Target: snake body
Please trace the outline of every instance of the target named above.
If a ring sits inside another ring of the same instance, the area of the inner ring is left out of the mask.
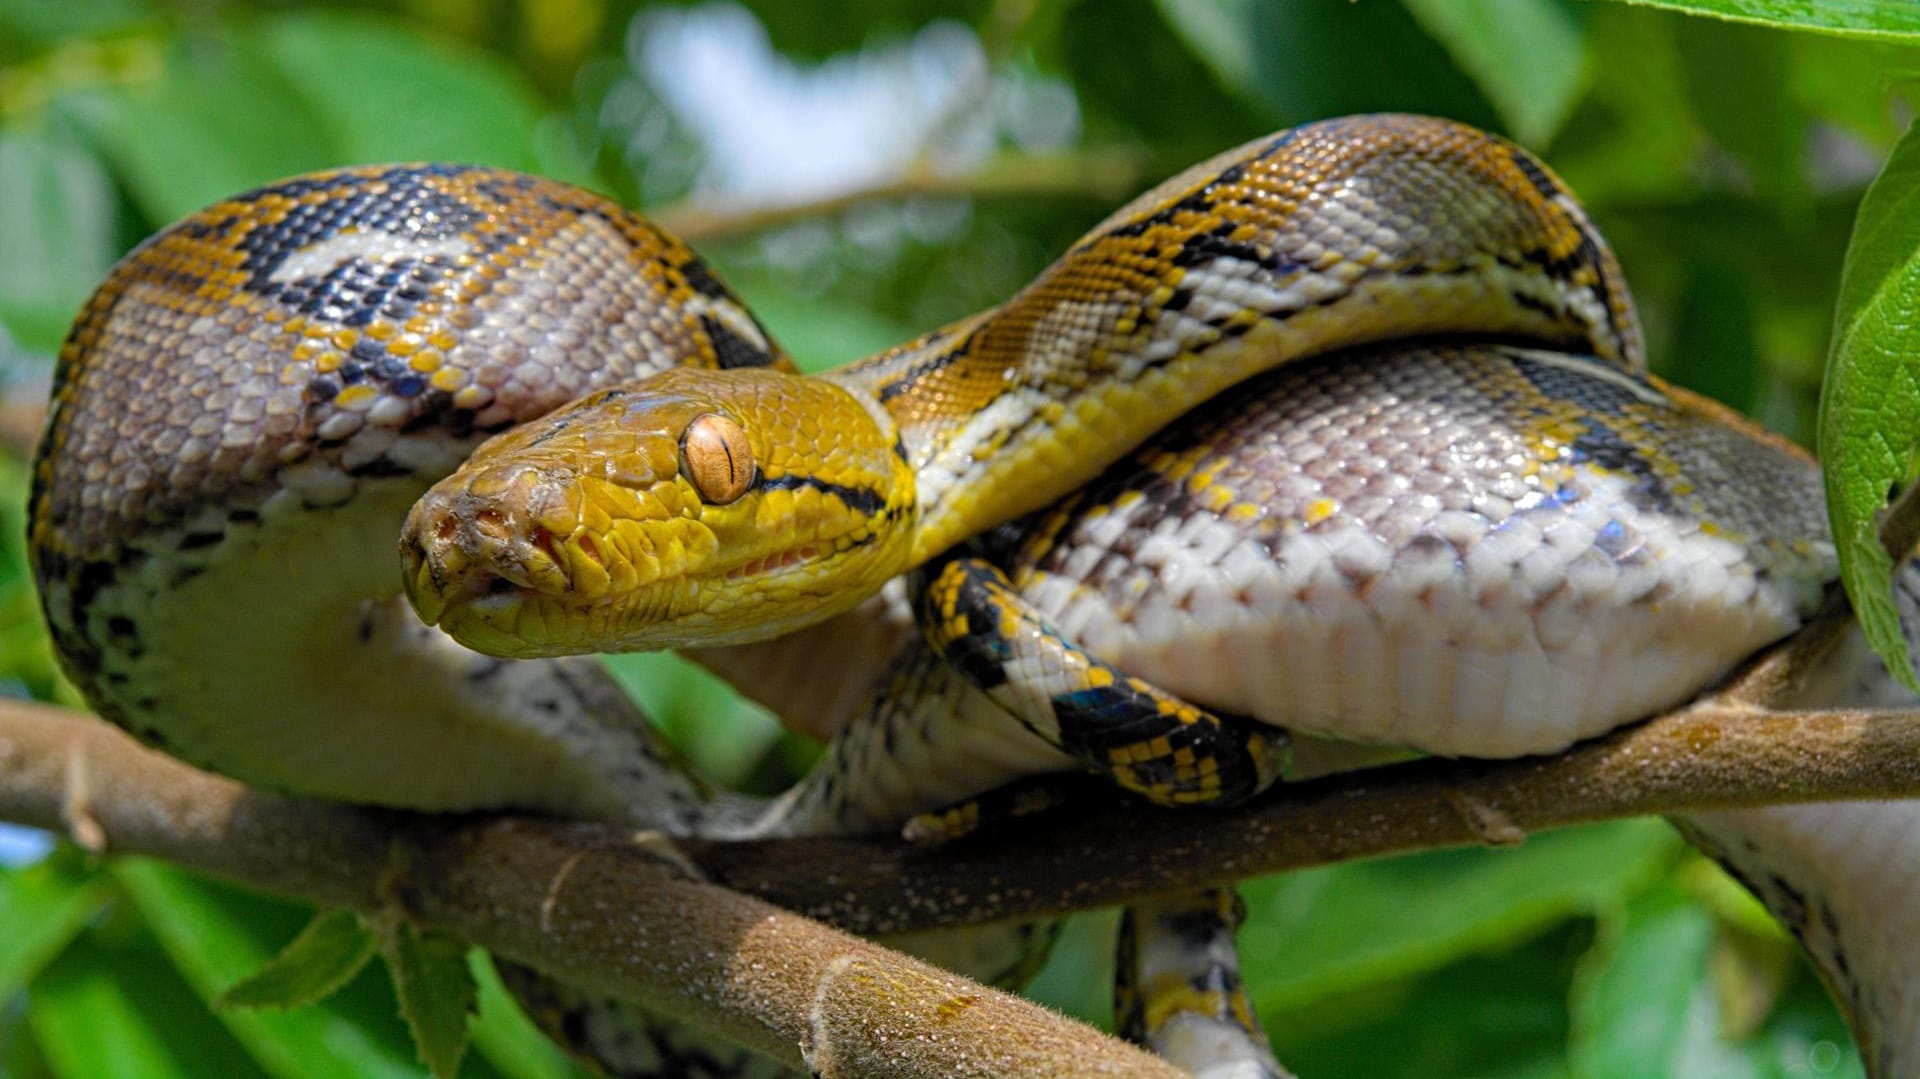
[[[805,830],[890,822],[1071,759],[1031,731],[1059,693],[1008,713],[951,664],[912,644],[815,776],[770,811],[713,795],[675,768],[597,668],[584,660],[514,663],[468,653],[398,605],[390,547],[417,494],[492,432],[517,456],[477,459],[413,511],[405,582],[440,622],[498,651],[565,652],[616,623],[568,599],[675,576],[674,559],[720,557],[698,602],[634,601],[622,613],[697,613],[696,633],[649,623],[612,644],[759,637],[848,607],[890,575],[1115,468],[1096,493],[1021,528],[995,559],[1024,599],[1110,662],[1225,709],[1260,713],[1274,683],[1181,681],[1180,642],[1261,661],[1302,646],[1296,628],[1324,602],[1344,628],[1306,631],[1324,665],[1382,683],[1355,689],[1336,678],[1263,718],[1451,753],[1544,750],[1683,698],[1756,645],[1790,630],[1832,572],[1805,459],[1642,376],[1639,333],[1618,267],[1574,200],[1538,163],[1507,143],[1440,121],[1384,116],[1309,126],[1226,154],[1166,183],[1111,218],[1009,304],[862,363],[815,388],[814,412],[740,398],[793,380],[777,347],[689,251],[630,213],[570,188],[491,170],[415,166],[318,174],[223,203],[168,230],[124,260],[84,311],[62,355],[51,422],[36,465],[31,540],[48,619],[65,665],[103,715],[189,759],[257,783],[332,797],[437,810],[511,804],[686,830]],[[1254,413],[1178,427],[1147,457],[1112,463],[1199,400],[1260,370],[1411,333],[1528,341],[1534,352],[1479,355],[1429,350],[1314,360],[1256,398],[1309,433],[1235,444]],[[1900,972],[1871,971],[1836,944],[1826,959],[1873,1051],[1893,1075],[1915,1027]],[[1806,898],[1811,864],[1844,862],[1840,834],[1784,853],[1745,816],[1702,826],[1750,876]],[[727,610],[742,583],[772,595],[822,553],[848,557],[851,573]],[[1229,463],[1300,471],[1321,491],[1238,489]],[[611,507],[634,507],[671,531],[613,537]],[[1619,705],[1570,699],[1611,673],[1640,692]],[[1421,685],[1451,685],[1438,725],[1420,726]],[[823,463],[815,444],[829,430],[869,456]],[[1869,934],[1908,915],[1877,906],[1847,914]],[[1443,646],[1395,653],[1434,614]],[[1343,427],[1294,400],[1357,404]],[[1398,478],[1391,466],[1432,454],[1451,466]],[[1478,407],[1471,422],[1441,423],[1439,405]],[[1163,632],[1143,628],[1154,610],[1185,612]],[[1749,502],[1754,476],[1787,486]],[[1526,730],[1542,708],[1564,724]],[[1289,509],[1241,512],[1258,497]]]
[[[445,810],[504,804],[619,818],[650,801],[691,802],[692,790],[658,781],[630,725],[633,710],[606,704],[597,673],[576,667],[576,691],[556,681],[556,671],[497,662],[457,648],[398,604],[392,542],[412,500],[484,438],[604,384],[685,363],[708,366],[785,363],[750,317],[688,250],[635,215],[570,187],[493,170],[427,166],[345,171],[302,178],[218,204],[162,232],[120,263],[83,310],[62,352],[50,421],[36,464],[31,542],[46,615],[67,670],[101,714],[180,757],[262,784],[343,799]]]
[[[1467,127],[1422,117],[1382,116],[1326,121],[1248,144],[1167,181],[1112,216],[1004,305],[818,379],[742,370],[717,378],[677,372],[576,403],[524,428],[441,483],[417,506],[404,541],[409,595],[423,615],[466,643],[495,654],[526,656],[753,640],[843,611],[891,578],[960,541],[1065,494],[1197,403],[1259,371],[1332,349],[1414,334],[1510,335],[1596,354],[1630,371],[1643,365],[1639,328],[1617,263],[1572,195],[1525,150]],[[724,416],[760,477],[741,497],[714,498],[685,466],[677,445],[691,420]],[[783,420],[797,394],[817,413],[823,399],[842,399],[828,438]]]

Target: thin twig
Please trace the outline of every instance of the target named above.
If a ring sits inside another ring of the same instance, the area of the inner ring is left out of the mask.
[[[922,164],[902,175],[870,186],[803,201],[767,206],[730,206],[692,200],[651,208],[647,214],[660,225],[687,242],[696,244],[760,233],[802,221],[834,216],[869,202],[931,197],[1020,198],[1070,198],[1110,204],[1135,192],[1140,187],[1147,159],[1142,151],[1125,145],[1062,154],[1006,156],[966,173],[948,173]]]
[[[44,401],[29,401],[14,397],[5,391],[0,391],[0,450],[8,451],[21,458],[29,457],[34,451],[46,414]]]

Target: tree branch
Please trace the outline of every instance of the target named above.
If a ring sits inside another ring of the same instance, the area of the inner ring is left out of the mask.
[[[1024,827],[929,853],[880,838],[691,844],[685,849],[715,881],[859,932],[872,933],[1047,915],[1292,869],[1414,850],[1474,844],[1507,845],[1534,831],[1606,819],[1819,801],[1920,796],[1920,714],[1839,712],[1771,713],[1738,706],[1707,705],[1655,720],[1553,757],[1503,761],[1431,760],[1278,788],[1253,806],[1219,814],[1189,809],[1174,813],[1114,800],[1090,812],[1085,806],[1046,827]]]
[[[1184,1073],[1144,1052],[1022,1000],[686,874],[662,846],[613,829],[530,819],[435,818],[275,796],[197,770],[140,746],[104,723],[50,706],[0,701],[0,818],[67,833],[101,852],[149,854],[265,891],[369,912],[398,904],[409,917],[581,985],[637,1001],[824,1076],[1141,1076],[1174,1079]]]
[[[1531,831],[1603,819],[1817,801],[1920,796],[1920,713],[1779,712],[1708,702],[1548,758],[1501,761],[1425,761],[1282,788],[1256,805],[1225,813],[1159,811],[1118,801],[1058,814],[1049,827],[1018,829],[930,852],[882,836],[679,844],[710,880],[865,934],[1044,916],[1289,869],[1432,847],[1517,842]],[[539,967],[560,972],[538,941],[557,929],[555,897],[520,895],[533,882],[593,880],[619,896],[658,892],[661,870],[646,846],[609,827],[516,817],[439,820],[264,795],[134,746],[115,730],[57,709],[8,701],[0,706],[0,818],[103,839],[109,849],[152,854],[256,887],[364,909],[389,897],[374,894],[374,880],[390,879],[414,915]],[[726,894],[702,885],[665,906],[665,926]],[[582,919],[601,956],[613,904]],[[609,974],[569,968],[565,972],[594,984]],[[499,913],[509,908],[530,915],[525,925]],[[475,903],[498,892],[521,900]]]
[[[1083,798],[1048,822],[926,852],[889,837],[792,839],[748,843],[680,842],[676,848],[604,826],[524,817],[428,817],[274,796],[192,769],[78,713],[26,702],[0,701],[0,818],[65,833],[95,850],[150,854],[266,891],[369,911],[398,906],[414,919],[550,973],[708,1027],[794,1065],[806,1060],[823,1075],[1178,1075],[1167,1065],[1085,1027],[796,915],[871,934],[1046,916],[1289,869],[1425,848],[1520,842],[1530,831],[1610,818],[1831,800],[1920,796],[1920,712],[1774,712],[1729,692],[1553,757],[1502,761],[1423,761],[1280,788],[1256,804],[1228,812],[1165,812],[1108,796]],[[1765,683],[1792,686],[1815,657],[1794,637],[1765,653],[1730,689],[1749,688],[1755,671],[1777,668]],[[708,881],[692,880],[678,867],[685,854]],[[1818,619],[1804,635],[1829,632]]]

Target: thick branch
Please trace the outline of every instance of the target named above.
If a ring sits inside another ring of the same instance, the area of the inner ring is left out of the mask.
[[[1116,801],[1046,827],[1025,827],[929,853],[884,840],[796,840],[774,843],[693,845],[688,851],[716,881],[861,932],[887,932],[936,925],[1038,916],[1286,870],[1419,849],[1518,842],[1532,831],[1598,820],[1802,802],[1920,796],[1920,713],[1771,713],[1734,706],[1708,706],[1666,716],[1554,757],[1501,761],[1427,761],[1279,788],[1254,806],[1227,813],[1167,812]]]
[[[1180,1076],[1180,1071],[1140,1051],[1026,1002],[723,888],[690,879],[654,846],[610,830],[530,820],[489,822],[380,812],[264,794],[141,748],[105,724],[46,706],[0,701],[0,818],[71,834],[97,850],[151,854],[267,891],[370,911],[397,901],[416,919],[578,984],[618,994],[703,1025],[788,1062],[830,1076]]]
[[[1707,705],[1663,717],[1553,757],[1503,761],[1427,761],[1282,788],[1255,805],[1227,813],[1169,812],[1107,800],[1046,822],[929,852],[883,837],[680,844],[711,880],[859,933],[880,933],[1041,916],[1289,869],[1424,848],[1516,842],[1530,831],[1604,819],[1814,801],[1920,796],[1920,713],[1773,713],[1726,705]],[[113,848],[150,853],[260,887],[364,908],[380,867],[395,864],[388,843],[400,850],[401,883],[424,917],[486,944],[503,938],[504,925],[476,934],[454,911],[497,882],[508,889],[545,876],[501,867],[557,857],[577,876],[585,870],[634,875],[619,888],[636,894],[657,887],[646,860],[632,858],[624,836],[605,828],[508,817],[448,823],[265,796],[138,749],[103,724],[80,722],[57,710],[13,703],[0,706],[0,818],[81,834],[95,827]],[[76,774],[92,794],[70,799],[67,782]],[[525,944],[502,949],[523,959]]]

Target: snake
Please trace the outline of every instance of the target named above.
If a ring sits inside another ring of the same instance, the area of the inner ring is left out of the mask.
[[[916,784],[912,767],[890,770],[893,786],[860,788],[823,774],[809,786],[832,797],[772,805],[719,793],[688,771],[596,661],[507,662],[463,649],[398,603],[392,544],[410,501],[485,438],[600,385],[680,364],[789,366],[791,362],[692,251],[617,204],[565,185],[495,169],[431,165],[367,167],[302,176],[223,201],[159,233],[122,260],[86,304],[62,350],[50,419],[35,459],[30,550],[56,655],[96,712],[146,742],[189,761],[274,790],[424,811],[523,808],[687,834],[788,834],[894,826],[909,813],[946,804],[939,784]],[[789,1074],[744,1049],[503,962],[500,973],[549,1032],[613,1074],[738,1077]],[[1051,935],[1045,926],[918,937],[916,950],[987,981],[1018,981],[1043,957]],[[964,781],[982,790],[1011,775],[1066,766],[1040,743]],[[953,686],[924,680],[892,700],[903,711],[931,712]],[[283,570],[313,587],[284,588]]]
[[[1093,481],[1197,404],[1270,368],[1322,403],[1354,391],[1333,372],[1395,368],[1377,342],[1474,340],[1533,351],[1496,363],[1513,385],[1455,387],[1462,398],[1529,387],[1538,408],[1461,519],[1385,533],[1428,566],[1470,568],[1482,600],[1548,628],[1601,616],[1623,637],[1581,651],[1538,631],[1516,651],[1512,618],[1478,623],[1457,595],[1394,607],[1394,547],[1353,542],[1381,492],[1332,490],[1305,505],[1293,526],[1322,552],[1283,595],[1349,601],[1323,671],[1362,670],[1373,694],[1354,706],[1334,684],[1283,692],[1296,714],[1260,715],[1263,693],[1211,707],[1335,735],[1348,715],[1392,720],[1358,737],[1417,746],[1421,676],[1453,687],[1435,751],[1494,756],[1551,749],[1686,698],[1758,645],[1792,630],[1833,572],[1813,500],[1787,499],[1751,533],[1722,531],[1738,478],[1805,477],[1813,466],[1731,416],[1646,377],[1637,322],[1618,265],[1572,195],[1540,163],[1507,142],[1442,120],[1385,115],[1303,126],[1196,165],[1117,212],[1009,303],[823,378],[800,379],[772,339],[695,255],[642,218],[573,188],[492,169],[382,166],[302,177],[227,201],[168,229],[123,260],[87,305],[62,351],[49,426],[35,462],[30,541],[47,619],[64,666],[100,714],[183,758],[269,787],[424,810],[513,806],[693,831],[844,826],[862,799],[905,798],[875,819],[971,796],[986,786],[922,777],[968,717],[1015,717],[1032,744],[981,743],[982,774],[1060,769],[1075,758],[1053,742],[1080,741],[1082,763],[1168,760],[1188,728],[1228,731],[1199,749],[1252,758],[1255,779],[1229,790],[1197,770],[1134,769],[1135,788],[1170,801],[1239,797],[1271,780],[1283,739],[1172,701],[1209,695],[1144,657],[1087,641],[1132,614],[1079,623],[1016,609],[1095,571],[1095,555],[1021,583],[1018,561],[945,554]],[[1012,626],[1038,617],[1036,638],[1166,719],[1144,737],[1082,728],[1073,689],[995,695],[983,685],[999,644],[971,619],[929,617],[928,649],[891,668],[873,710],[893,721],[851,723],[820,774],[771,810],[719,795],[684,774],[591,660],[486,656],[558,657],[573,650],[752,643],[846,612],[913,565],[971,573]],[[1841,935],[1898,928],[1900,913],[1849,901],[1842,883],[1875,868],[1847,843],[1907,808],[1834,809],[1840,824],[1787,845],[1750,813],[1705,819],[1698,832],[1802,930],[1883,1074],[1899,1074],[1914,993]],[[1172,637],[1256,643],[1273,610],[1202,604],[1148,541],[1107,549],[1107,564],[1136,564],[1188,619]],[[1236,503],[1211,469],[1136,462],[1162,485],[1129,501],[1170,538],[1188,520],[1234,521]],[[1393,681],[1377,676],[1414,616],[1459,600],[1458,621]],[[1583,525],[1541,530],[1543,508],[1582,508],[1584,488],[1612,491],[1623,510],[1564,551]],[[1630,528],[1651,507],[1684,524],[1685,571],[1660,565]],[[1711,453],[1656,423],[1633,430],[1593,420],[1674,402]],[[1573,702],[1544,734],[1515,734],[1534,707]],[[1639,594],[1597,580],[1598,561],[1655,581]],[[909,762],[873,732],[908,728],[928,752]],[[1584,609],[1544,602],[1557,580],[1589,586]],[[1607,671],[1638,695],[1615,707],[1589,689]],[[1585,479],[1544,487],[1541,476],[1570,461],[1590,465]],[[1359,437],[1344,448],[1371,462],[1386,454]],[[593,466],[553,464],[574,448],[591,451]],[[1478,749],[1473,718],[1506,741]]]

